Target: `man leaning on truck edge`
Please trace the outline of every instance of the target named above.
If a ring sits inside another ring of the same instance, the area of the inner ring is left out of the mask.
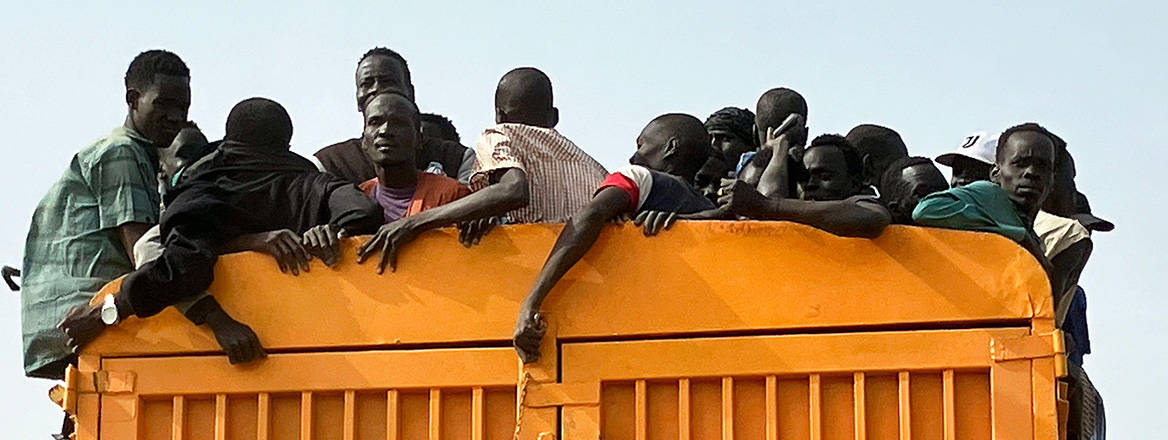
[[[691,115],[681,114],[666,114],[653,119],[637,137],[637,149],[627,166],[610,175],[601,182],[591,201],[569,218],[521,308],[513,336],[513,345],[523,362],[533,362],[539,359],[539,348],[546,326],[538,314],[544,299],[569,269],[573,266],[591,249],[606,222],[625,215],[637,214],[636,223],[643,224],[645,236],[654,235],[671,224],[676,215],[712,210],[715,206],[694,186],[693,177],[710,156],[710,137],[701,121]]]
[[[128,110],[124,123],[73,156],[69,167],[39,203],[27,237],[23,267],[22,318],[25,372],[28,376],[61,379],[66,365],[76,356],[66,345],[67,337],[55,326],[71,307],[87,304],[106,283],[134,270],[133,245],[149,227],[158,222],[160,198],[157,185],[158,149],[168,146],[187,121],[190,102],[190,70],[176,54],[162,50],[150,50],[135,56],[125,75],[125,100]]]

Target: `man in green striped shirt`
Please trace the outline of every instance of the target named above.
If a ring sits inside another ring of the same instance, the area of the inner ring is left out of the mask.
[[[31,377],[62,379],[65,367],[75,356],[67,346],[67,337],[56,326],[72,307],[86,304],[104,284],[134,269],[133,245],[149,227],[158,222],[160,199],[156,178],[159,162],[157,149],[167,147],[186,122],[190,102],[189,69],[177,55],[163,50],[151,50],[140,54],[132,61],[125,76],[127,115],[124,124],[75,155],[65,173],[51,188],[36,208],[27,238],[23,263],[22,322],[25,373]]]

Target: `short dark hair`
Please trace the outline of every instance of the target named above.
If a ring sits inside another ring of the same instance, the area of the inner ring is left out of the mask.
[[[857,149],[848,142],[846,138],[837,134],[823,134],[813,139],[809,145],[805,149],[804,154],[813,148],[825,146],[831,146],[837,148],[844,156],[847,168],[848,176],[863,181],[863,162]]]
[[[790,88],[780,87],[763,92],[756,104],[756,113],[755,120],[757,128],[760,132],[764,132],[767,127],[778,127],[789,114],[796,113],[806,117],[808,113],[807,103],[803,96]]]
[[[887,188],[892,188],[892,183],[899,179],[904,169],[919,165],[930,165],[935,167],[934,162],[929,158],[917,156],[899,158],[893,161],[888,167],[880,178],[879,187],[882,193],[888,192]]]
[[[1056,136],[1045,128],[1038,124],[1033,122],[1029,122],[1013,126],[1007,129],[999,136],[998,143],[998,147],[995,153],[995,162],[999,162],[1003,159],[1004,147],[1009,137],[1015,133],[1027,131],[1036,132],[1050,139],[1055,148],[1052,152],[1052,158],[1057,160],[1058,154],[1058,146],[1061,140]]]
[[[175,54],[166,50],[154,49],[140,53],[132,60],[126,72],[124,79],[126,88],[142,89],[153,83],[156,75],[161,75],[189,77],[190,73],[186,64]]]
[[[442,115],[433,113],[420,113],[420,123],[432,123],[438,125],[448,132],[449,135],[454,138],[453,141],[460,142],[460,136],[458,133],[456,128],[450,119]]]
[[[385,56],[396,60],[402,65],[407,85],[408,84],[412,84],[412,81],[409,67],[407,62],[402,55],[395,51],[384,47],[374,47],[362,55],[358,62],[358,66],[369,57],[376,56]]]
[[[383,96],[397,96],[402,98],[409,102],[415,111],[415,118],[420,127],[421,119],[421,113],[414,99],[403,93],[397,90],[390,90],[374,94],[365,101],[365,107],[366,107],[377,98]],[[364,115],[365,108],[363,108],[362,112]]]

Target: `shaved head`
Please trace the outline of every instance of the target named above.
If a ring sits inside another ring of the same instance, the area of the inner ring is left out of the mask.
[[[794,113],[800,114],[806,119],[808,112],[807,102],[797,91],[781,87],[769,90],[760,97],[756,105],[755,124],[760,145],[765,143],[765,134],[768,127],[778,128],[788,116]]]
[[[872,124],[862,124],[855,127],[846,135],[846,139],[858,150],[865,166],[865,183],[875,186],[882,191],[880,186],[882,176],[892,162],[900,159],[909,157],[907,148],[900,135],[895,131],[889,128]]]
[[[638,138],[638,151],[629,162],[680,177],[690,182],[711,155],[710,137],[702,121],[692,115],[676,113],[671,113],[656,117],[647,124]]]
[[[540,70],[530,67],[524,67],[511,70],[502,77],[497,87],[495,96],[496,118],[497,123],[517,123],[547,128],[553,128],[558,122],[558,111],[553,104],[553,94],[550,78]]]

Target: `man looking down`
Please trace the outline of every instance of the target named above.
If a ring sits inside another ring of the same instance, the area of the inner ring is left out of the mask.
[[[162,50],[150,50],[135,56],[125,74],[125,102],[127,113],[123,124],[74,155],[68,168],[39,203],[34,213],[26,241],[23,265],[22,322],[25,374],[32,377],[61,379],[74,354],[56,325],[71,308],[87,304],[106,283],[134,269],[132,247],[145,231],[158,222],[160,198],[156,181],[158,150],[169,145],[186,122],[190,101],[190,70],[176,54]]]
[[[939,169],[934,165],[932,160],[924,157],[907,157],[896,160],[887,166],[879,185],[881,196],[881,200],[888,208],[892,216],[892,224],[913,225],[912,213],[920,200],[932,193],[947,190],[949,186]]]
[[[596,241],[604,224],[623,215],[637,214],[637,224],[643,224],[646,236],[655,235],[661,228],[668,228],[676,213],[692,213],[713,209],[714,205],[694,187],[692,177],[709,157],[710,141],[703,124],[695,117],[683,114],[666,114],[653,119],[643,130],[637,140],[637,150],[630,160],[630,164],[605,178],[588,203],[568,220],[520,311],[513,339],[514,348],[524,362],[533,362],[539,358],[539,346],[546,327],[538,314],[544,299],[564,274],[584,256]]]

